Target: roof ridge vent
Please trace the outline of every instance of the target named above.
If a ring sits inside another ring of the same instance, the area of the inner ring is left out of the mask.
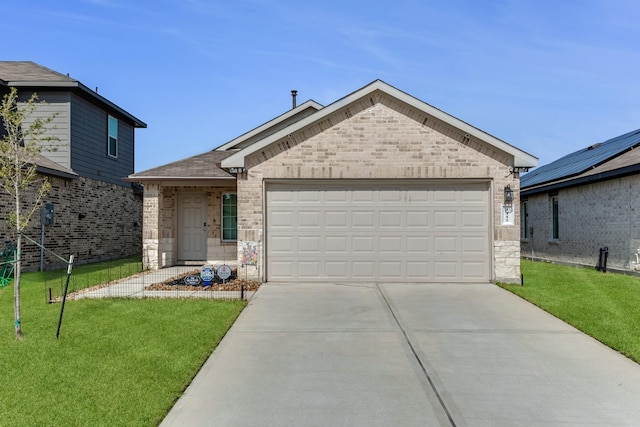
[[[596,143],[588,147],[587,150],[591,150],[596,148],[602,144],[603,143],[600,142]]]

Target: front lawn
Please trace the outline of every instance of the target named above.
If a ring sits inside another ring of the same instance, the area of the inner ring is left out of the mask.
[[[639,363],[640,361],[640,278],[623,274],[603,273],[591,268],[570,267],[555,264],[523,260],[521,266],[524,277],[524,286],[512,285],[500,285],[504,288],[522,297]]]
[[[245,301],[219,301],[207,299],[109,299],[68,301],[59,341],[54,338],[61,304],[47,304],[43,294],[42,273],[24,273],[22,285],[22,309],[24,340],[16,341],[14,332],[12,284],[0,290],[0,425],[21,426],[46,425],[64,425],[155,426],[161,421],[246,305]]]

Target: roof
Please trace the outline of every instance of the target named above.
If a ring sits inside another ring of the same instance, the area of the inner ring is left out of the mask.
[[[293,122],[297,121],[323,108],[322,105],[312,100],[309,100],[275,118],[245,133],[215,149],[218,150],[226,150],[234,148],[239,148],[246,145],[250,145],[252,139],[257,140],[273,134],[278,130]]]
[[[553,162],[521,176],[521,189],[544,186],[560,182],[565,182],[574,178],[592,176],[633,165],[638,156],[634,152],[632,156],[624,154],[640,146],[640,130],[635,130],[600,143],[595,144],[565,156]]]
[[[182,180],[186,179],[199,180],[206,180],[231,179],[235,180],[235,176],[230,174],[220,167],[220,164],[223,159],[235,153],[235,151],[209,151],[204,153],[190,157],[174,162],[137,173],[128,176],[125,180],[134,182],[168,180]]]
[[[90,98],[96,103],[103,106],[105,109],[116,112],[130,121],[136,128],[147,128],[146,124],[134,116],[123,109],[84,85],[77,80],[65,75],[30,61],[0,61],[0,86],[35,89],[42,88],[67,88],[70,90],[76,91]]]
[[[446,113],[416,98],[411,96],[380,80],[375,81],[311,115],[240,150],[222,162],[223,168],[244,167],[245,157],[257,151],[262,149],[294,132],[321,120],[350,104],[377,91],[381,91],[450,125],[489,144],[502,151],[513,156],[514,167],[535,167],[537,163],[537,158]]]
[[[62,177],[65,178],[78,178],[78,174],[69,169],[66,168],[42,155],[36,155],[35,162],[37,166],[37,171],[44,174]]]

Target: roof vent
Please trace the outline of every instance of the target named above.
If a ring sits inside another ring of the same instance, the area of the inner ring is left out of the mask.
[[[602,144],[600,143],[596,143],[592,145],[587,148],[587,150],[591,150],[596,148]]]
[[[297,94],[297,90],[291,90],[292,102],[292,109],[295,109],[297,106],[296,98]]]

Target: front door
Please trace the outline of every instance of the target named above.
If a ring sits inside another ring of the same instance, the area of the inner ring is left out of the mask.
[[[178,260],[182,261],[195,260],[201,261],[206,260],[207,252],[207,193],[187,193],[178,195]]]

